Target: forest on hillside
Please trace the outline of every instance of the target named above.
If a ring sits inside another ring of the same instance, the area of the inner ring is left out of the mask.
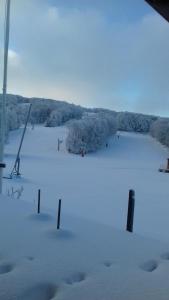
[[[16,95],[7,95],[6,112],[7,112],[6,123],[6,138],[8,135],[9,131],[17,129],[25,122],[29,107],[30,104],[32,104],[30,119],[31,125],[40,124],[47,127],[53,127],[60,126],[65,124],[68,127],[69,131],[66,142],[67,151],[79,154],[82,150],[86,153],[95,151],[105,144],[110,136],[116,133],[116,131],[125,131],[143,133],[149,133],[160,142],[169,147],[169,118],[162,118],[155,116],[129,112],[118,112],[106,109],[98,108],[89,109],[81,106],[62,101],[48,99],[34,98],[28,98]],[[0,95],[0,99],[2,99],[2,95]]]

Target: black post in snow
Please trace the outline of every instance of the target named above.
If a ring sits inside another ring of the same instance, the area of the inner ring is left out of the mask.
[[[58,138],[58,153],[60,150],[60,140]]]
[[[127,221],[126,230],[130,232],[133,232],[134,215],[135,201],[135,191],[133,190],[129,190],[129,195],[128,206],[128,210]]]
[[[57,223],[57,228],[59,231],[60,227],[60,223],[61,211],[61,199],[59,199],[58,210]]]
[[[41,194],[41,190],[39,188],[38,193],[38,212],[37,210],[38,214],[40,214],[40,208]]]

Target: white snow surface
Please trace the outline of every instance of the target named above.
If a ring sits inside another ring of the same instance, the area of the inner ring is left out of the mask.
[[[134,231],[139,234],[161,240],[168,241],[169,235],[167,228],[169,228],[169,174],[165,174],[158,172],[159,167],[166,164],[166,160],[169,155],[168,151],[151,137],[146,135],[131,133],[120,133],[120,138],[114,137],[110,139],[108,148],[103,148],[95,153],[89,154],[84,157],[77,155],[67,153],[64,142],[67,134],[67,129],[64,127],[50,128],[40,127],[36,126],[34,130],[28,129],[25,138],[21,155],[21,170],[22,176],[20,179],[4,180],[4,193],[12,187],[16,188],[24,187],[23,197],[22,198],[33,203],[37,200],[37,192],[40,187],[42,194],[42,205],[56,211],[58,199],[61,198],[63,203],[63,211],[81,217],[119,228],[123,230],[126,225],[126,218],[128,202],[128,193],[129,189],[134,189],[136,196]],[[6,147],[6,159],[7,167],[4,174],[8,175],[12,168],[20,140],[22,129],[12,132]],[[57,138],[64,140],[59,153],[57,150]]]
[[[97,152],[83,157],[67,153],[63,142],[60,152],[57,152],[57,138],[65,140],[67,132],[65,127],[51,128],[46,128],[38,126],[33,131],[29,128],[26,134],[21,156],[21,169],[22,175],[20,179],[4,180],[4,193],[11,192],[11,186],[15,190],[23,186],[24,190],[20,200],[3,196],[0,200],[0,300],[113,300],[140,300],[144,299],[155,300],[168,300],[169,288],[169,246],[168,237],[169,217],[168,219],[169,203],[168,174],[162,174],[158,172],[159,165],[165,163],[169,152],[149,136],[130,133],[120,133],[120,138],[114,137],[110,139],[108,148],[104,148]],[[11,133],[6,149],[6,159],[7,167],[4,173],[9,174],[13,165],[22,130],[21,129]],[[125,232],[128,196],[128,191],[131,187],[136,193],[136,204],[134,228],[134,234]],[[56,213],[59,198],[62,198],[61,230],[57,231],[56,226]],[[42,201],[41,214],[37,216],[37,192],[40,187],[42,194]]]
[[[56,215],[46,208],[42,214],[37,215],[33,205],[24,201],[1,197],[0,202],[0,237],[1,241],[0,252],[0,300],[74,300],[78,299],[87,300],[136,300],[141,299],[157,300],[168,299],[169,287],[168,283],[169,277],[169,245],[152,240],[139,237],[137,235],[116,230],[112,227],[89,221],[63,214],[62,217],[62,230],[56,231]]]

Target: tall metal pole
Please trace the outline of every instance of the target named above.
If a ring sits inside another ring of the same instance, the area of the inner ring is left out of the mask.
[[[15,162],[14,166],[10,175],[10,179],[12,179],[13,175],[17,175],[17,176],[21,175],[19,170],[20,158],[20,154],[23,142],[27,127],[30,116],[32,104],[32,102],[29,107],[28,113],[27,116],[26,121],[22,135],[18,151]]]
[[[6,103],[7,85],[7,81],[8,61],[8,56],[9,42],[10,22],[10,8],[11,0],[6,0],[6,4],[5,21],[5,30],[4,49],[4,63],[3,82],[3,90],[2,103],[0,103],[0,195],[2,192],[2,183],[3,173],[3,169],[5,166],[4,162],[3,164],[4,154],[4,144],[5,140],[6,124]]]

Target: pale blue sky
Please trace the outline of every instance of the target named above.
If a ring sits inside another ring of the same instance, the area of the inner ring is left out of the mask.
[[[110,0],[105,0],[107,1],[99,0],[48,0],[49,5],[55,5],[60,8],[63,9],[68,10],[74,8],[76,8],[82,10],[88,9],[99,10],[108,17],[111,17],[112,20],[116,20],[121,22],[130,21],[134,21],[138,19],[146,14],[151,12],[152,10],[144,1],[138,0],[114,0],[116,1]]]
[[[30,96],[35,96],[66,100],[86,106],[95,107],[104,107],[119,110],[124,110],[168,115],[169,111],[169,24],[142,0],[28,0],[11,0],[11,23],[9,69],[9,92]],[[0,53],[2,59],[3,37],[3,5],[6,0],[1,0],[0,18]],[[2,75],[2,62],[0,69]]]

